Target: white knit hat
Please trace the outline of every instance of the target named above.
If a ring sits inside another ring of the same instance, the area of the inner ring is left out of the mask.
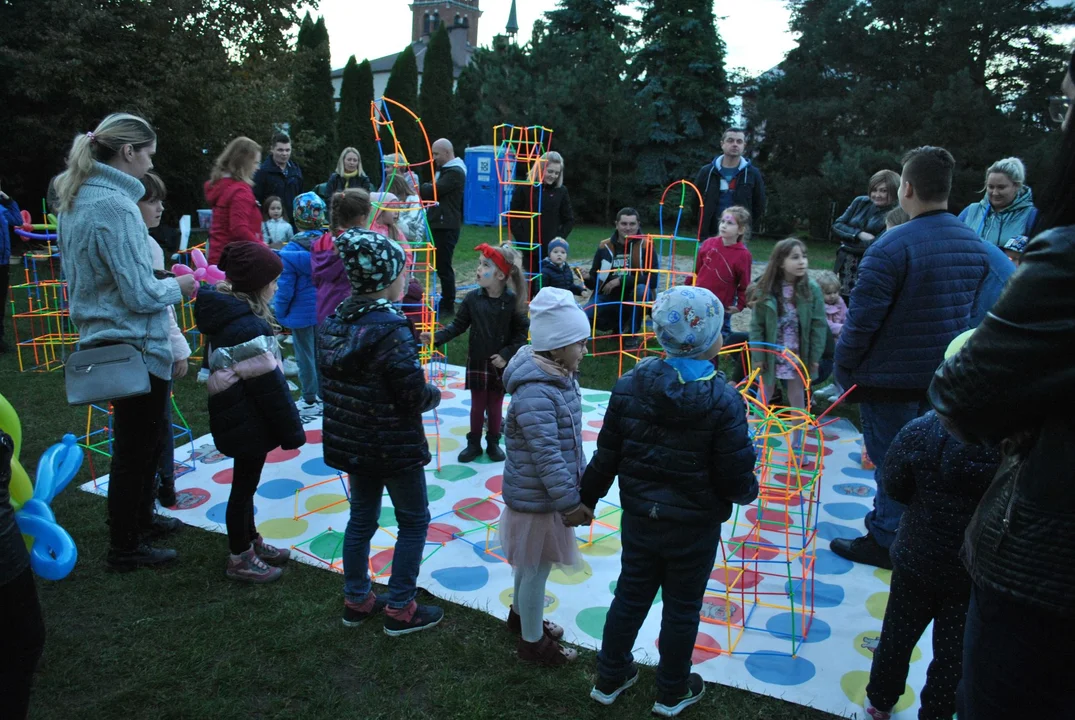
[[[532,346],[535,351],[547,351],[566,347],[591,336],[590,324],[583,310],[577,305],[571,292],[560,288],[544,287],[532,300],[530,304],[531,323],[530,328]]]

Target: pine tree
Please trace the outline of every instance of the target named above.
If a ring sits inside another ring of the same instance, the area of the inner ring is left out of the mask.
[[[391,72],[383,96],[403,105],[417,115],[418,74],[416,58],[411,47],[407,46],[397,57]],[[409,161],[415,164],[430,160],[416,123],[409,114],[393,105],[387,105],[387,113],[391,118],[396,137]],[[380,131],[382,152],[391,153],[394,147],[392,133],[387,127],[381,126]]]
[[[380,184],[380,159],[370,121],[370,104],[373,94],[373,78],[370,63],[365,59],[360,65],[353,54],[345,66],[342,77],[339,106],[337,112],[337,134],[340,147],[355,147],[359,152],[362,159],[363,170],[370,178],[376,188]]]
[[[421,88],[419,100],[419,115],[431,143],[439,138],[450,137],[452,121],[455,115],[453,90],[454,78],[454,65],[452,60],[450,39],[446,26],[442,24],[432,36],[424,60]],[[457,152],[461,153],[461,148],[457,148]]]
[[[335,168],[337,156],[334,89],[332,83],[328,32],[322,17],[312,23],[308,13],[303,20],[299,32],[294,80],[297,115],[293,131],[296,154],[302,167],[308,189],[323,182]]]

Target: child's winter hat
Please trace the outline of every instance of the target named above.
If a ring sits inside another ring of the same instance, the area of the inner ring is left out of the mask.
[[[398,243],[380,234],[364,228],[354,227],[347,230],[334,240],[335,246],[342,260],[354,294],[364,295],[374,293],[389,287],[404,270],[406,262],[405,252]]]
[[[295,197],[293,204],[293,220],[297,230],[313,230],[321,228],[326,214],[326,206],[324,200],[314,192],[307,192]]]
[[[591,327],[584,311],[577,305],[571,292],[559,288],[545,287],[540,290],[530,303],[530,323],[531,343],[535,351],[547,351],[565,347],[591,337]]]
[[[666,353],[672,357],[690,357],[704,352],[712,346],[720,335],[723,323],[724,309],[722,304],[711,291],[701,287],[677,286],[662,292],[656,297],[651,314],[656,336]]]
[[[1028,237],[1025,235],[1020,235],[1011,238],[1005,243],[1002,249],[1006,251],[1021,254],[1023,253],[1028,242]]]
[[[256,292],[268,285],[282,273],[283,267],[282,261],[277,253],[261,242],[236,241],[225,245],[217,265],[220,270],[224,272],[226,279],[237,292],[251,293]]]
[[[559,248],[563,249],[565,253],[569,253],[569,244],[565,239],[561,237],[557,237],[550,242],[548,248],[550,254],[554,249]]]

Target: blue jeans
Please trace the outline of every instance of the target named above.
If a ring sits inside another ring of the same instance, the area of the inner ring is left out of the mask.
[[[927,400],[917,402],[862,402],[860,406],[862,430],[866,451],[877,469],[882,467],[889,447],[905,424],[931,410]],[[865,517],[865,527],[881,547],[889,548],[894,540],[905,505],[889,498],[882,484],[878,482],[873,508]]]
[[[293,328],[292,332],[294,353],[299,372],[299,379],[302,390],[302,397],[305,402],[310,403],[314,402],[320,393],[319,382],[317,352],[317,326],[311,326],[304,328]]]
[[[397,525],[397,536],[388,586],[388,607],[403,608],[409,605],[416,595],[416,584],[430,520],[424,469],[420,469],[392,478],[350,476],[351,510],[343,542],[344,593],[347,600],[358,605],[365,601],[371,590],[368,568],[371,540],[378,529],[383,493],[386,488],[392,501]]]
[[[703,598],[720,541],[720,526],[695,526],[631,515],[625,512],[622,518],[622,543],[621,570],[613,601],[606,617],[601,650],[598,656],[598,672],[601,677],[613,680],[623,680],[633,660],[632,652],[639,629],[647,617],[658,589],[662,590],[662,620],[659,641],[660,660],[657,672],[657,686],[660,691],[678,694],[685,692],[691,668],[691,659],[697,635]]]

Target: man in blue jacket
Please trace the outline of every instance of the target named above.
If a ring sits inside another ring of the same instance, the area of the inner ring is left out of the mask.
[[[294,198],[303,192],[303,177],[301,169],[298,164],[291,160],[292,148],[290,136],[279,132],[272,137],[270,156],[265,159],[254,175],[254,194],[259,203],[263,204],[267,197],[275,196],[280,197],[286,218],[294,224],[292,216]]]
[[[860,402],[863,435],[867,453],[878,468],[882,467],[889,446],[904,425],[929,410],[926,391],[950,341],[971,326],[991,272],[988,250],[975,233],[947,210],[955,159],[943,148],[926,146],[909,151],[904,157],[898,202],[912,220],[889,231],[868,248],[860,264],[858,280],[852,292],[849,315],[835,350],[836,377],[843,387],[857,386],[854,398]],[[889,497],[879,484],[872,511],[864,518],[868,534],[855,540],[837,539],[831,542],[832,551],[854,561],[891,569],[889,553],[904,506]]]
[[[743,156],[746,143],[744,130],[738,128],[729,128],[723,134],[721,144],[722,153],[700,169],[694,182],[704,199],[701,238],[719,236],[719,223],[724,210],[732,206],[742,206],[751,213],[753,229],[757,230],[761,226],[766,207],[766,190],[761,172]]]

